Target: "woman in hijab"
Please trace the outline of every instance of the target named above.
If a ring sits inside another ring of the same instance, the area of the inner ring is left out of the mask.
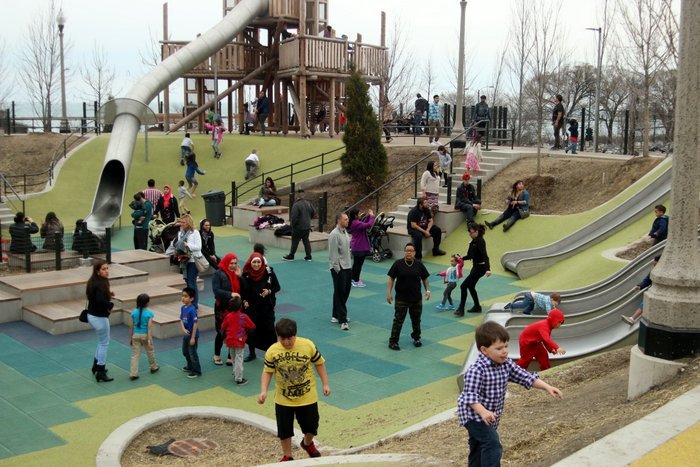
[[[161,218],[166,224],[170,224],[180,217],[180,213],[176,196],[172,196],[172,189],[170,185],[165,185],[163,189],[163,195],[159,199],[156,206],[155,212],[160,214]]]
[[[249,354],[244,360],[246,363],[256,358],[255,348],[266,351],[268,347],[277,341],[275,330],[275,315],[276,293],[280,291],[280,285],[272,267],[266,266],[262,255],[258,253],[253,253],[244,265],[242,275],[244,309],[257,327],[248,340]]]

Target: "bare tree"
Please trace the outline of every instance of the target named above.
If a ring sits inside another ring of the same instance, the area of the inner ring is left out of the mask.
[[[149,39],[145,49],[138,51],[142,63],[146,68],[148,72],[160,64],[162,59],[162,51],[161,46],[157,37],[149,27]],[[160,112],[161,104],[161,91],[156,95],[158,113]]]
[[[516,131],[516,140],[518,144],[521,144],[522,133],[523,129],[523,94],[530,57],[533,45],[532,38],[532,15],[531,2],[526,2],[526,0],[519,0],[512,4],[512,23],[510,28],[509,39],[510,48],[507,64],[516,80],[513,91],[517,94],[516,117],[517,124]]]
[[[427,91],[427,96],[430,96],[435,85],[437,81],[437,75],[436,70],[433,63],[432,54],[430,54],[427,62],[422,69],[422,81],[420,84],[420,88]]]
[[[630,93],[629,78],[619,65],[613,65],[605,68],[602,74],[600,103],[601,107],[601,118],[607,130],[608,144],[613,144],[613,139],[614,124],[618,113],[623,106],[629,102]]]
[[[6,55],[5,48],[5,43],[4,39],[0,38],[0,110],[4,109],[8,98],[10,93],[8,83],[10,82],[9,75],[7,68],[7,64],[5,60]]]
[[[580,102],[593,96],[595,92],[595,79],[596,75],[595,68],[591,65],[580,65],[576,66],[564,65],[556,72],[551,73],[547,85],[547,95],[561,94],[564,98],[566,104],[565,111],[565,117],[574,112]]]
[[[104,98],[112,94],[112,87],[115,77],[115,71],[114,67],[109,65],[104,48],[95,44],[93,49],[91,58],[83,67],[80,72],[83,81],[89,89],[88,98],[97,102],[99,108],[102,105]]]
[[[532,10],[533,20],[532,48],[529,67],[533,75],[534,85],[532,90],[537,112],[537,176],[541,176],[541,164],[542,130],[544,108],[552,102],[546,94],[551,72],[556,71],[557,53],[562,39],[558,29],[559,15],[561,8],[561,2],[555,1],[544,3],[536,3]]]
[[[26,40],[23,41],[24,45],[19,52],[19,75],[27,90],[34,111],[41,118],[44,131],[47,132],[51,131],[52,116],[52,99],[57,90],[55,86],[60,74],[60,51],[58,35],[55,27],[56,9],[55,2],[51,0],[48,8],[43,8],[35,15],[32,23],[28,26]]]
[[[507,49],[503,48],[497,53],[498,59],[495,65],[494,71],[492,77],[492,84],[493,82],[491,105],[496,105],[498,96],[500,91],[503,79],[504,69],[506,65],[507,55]]]
[[[664,62],[668,54],[664,46],[658,16],[655,12],[663,7],[663,0],[627,0],[623,2],[619,0],[623,28],[625,35],[633,47],[623,50],[623,54],[629,67],[639,71],[641,87],[638,92],[642,102],[642,128],[642,156],[649,156],[650,93],[652,85],[656,78],[657,73],[664,67]]]
[[[385,67],[384,74],[386,78],[384,82],[384,96],[376,96],[380,109],[380,118],[383,118],[383,110],[387,103],[406,102],[415,90],[416,84],[416,76],[414,72],[415,63],[411,61],[410,50],[406,43],[407,35],[400,21],[400,19],[393,22],[393,31],[390,38],[388,48],[388,56]]]

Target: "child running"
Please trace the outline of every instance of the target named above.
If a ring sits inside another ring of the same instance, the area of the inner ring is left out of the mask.
[[[634,325],[641,317],[643,313],[644,307],[643,300],[635,311],[631,317],[623,315],[621,317],[623,321],[630,325]],[[638,291],[646,289],[652,285],[652,281],[649,273],[640,283],[635,286],[634,290]],[[655,256],[652,262],[652,269],[654,268],[660,259],[660,255]]]
[[[245,163],[246,171],[245,180],[252,178],[256,175],[259,168],[260,162],[256,149],[252,149],[252,152],[247,157],[244,162]]]
[[[447,284],[443,294],[443,298],[440,304],[436,305],[436,309],[441,311],[446,310],[454,310],[455,308],[452,300],[451,293],[456,287],[459,279],[463,276],[462,271],[464,262],[460,254],[453,254],[450,259],[450,267],[437,275],[444,277],[444,283]],[[446,301],[450,304],[446,306]]]
[[[190,133],[188,131],[183,139],[181,143],[181,150],[180,165],[184,166],[186,158],[193,152],[194,146]]]
[[[187,158],[187,165],[186,169],[185,178],[188,183],[188,187],[192,196],[195,196],[195,192],[198,186],[198,182],[195,177],[195,173],[203,175],[207,172],[200,170],[196,161],[196,153],[191,153]]]
[[[533,358],[536,359],[540,367],[541,372],[551,367],[548,353],[563,355],[567,352],[553,341],[550,336],[553,330],[560,327],[564,323],[565,319],[563,314],[559,309],[555,308],[549,314],[546,319],[538,321],[527,326],[521,333],[519,339],[520,353],[521,357],[516,364],[526,370]]]
[[[233,361],[233,374],[236,385],[241,386],[247,384],[248,380],[243,377],[243,361],[245,345],[249,332],[255,329],[255,325],[247,315],[241,312],[242,302],[240,295],[234,294],[229,302],[225,316],[221,325],[221,332],[224,332],[226,344],[229,349],[229,354]]]
[[[150,301],[150,296],[144,293],[137,296],[136,303],[137,308],[131,312],[130,329],[130,346],[132,346],[132,353],[130,365],[130,380],[135,380],[139,378],[138,373],[139,361],[142,347],[145,347],[151,374],[156,373],[159,369],[155,356],[152,337],[152,320],[154,316],[153,312],[146,308]]]
[[[196,378],[202,375],[201,368],[197,351],[199,332],[197,310],[193,303],[195,296],[195,291],[190,287],[185,287],[182,291],[182,302],[180,319],[181,321],[181,328],[183,333],[182,348],[182,353],[186,360],[186,365],[183,369],[184,372],[188,373],[187,378]]]
[[[543,311],[546,315],[552,310],[560,305],[561,301],[560,294],[555,292],[548,295],[543,294],[532,291],[517,293],[512,302],[505,305],[505,310],[515,310],[522,309],[524,315],[531,315],[535,309]]]
[[[221,155],[220,148],[220,144],[223,139],[223,133],[225,130],[221,120],[216,120],[213,125],[208,123],[204,124],[205,128],[211,131],[211,145],[216,159],[220,159]]]
[[[188,211],[185,205],[186,199],[192,199],[193,195],[189,192],[185,186],[185,181],[181,179],[178,183],[178,205],[180,209],[182,214],[189,214],[189,209]]]
[[[468,369],[464,375],[464,388],[458,399],[458,414],[460,425],[465,427],[469,434],[469,452],[468,465],[499,466],[503,450],[497,431],[498,425],[503,412],[507,382],[512,381],[528,389],[532,387],[543,390],[552,396],[562,399],[563,395],[561,391],[541,380],[536,374],[532,374],[515,365],[508,357],[509,334],[504,327],[490,320],[476,328],[475,341],[480,353],[476,360]]]
[[[320,453],[314,445],[313,438],[317,434],[319,422],[318,401],[315,378],[311,367],[315,367],[323,386],[322,391],[326,397],[331,393],[324,359],[311,340],[297,337],[297,321],[283,317],[275,325],[278,342],[270,346],[265,355],[264,367],[261,379],[261,392],[258,398],[258,404],[264,404],[267,397],[267,391],[273,375],[275,375],[275,409],[278,433],[283,452],[280,462],[293,461],[292,450],[293,425],[295,416],[304,435],[300,447],[306,451],[310,457],[321,457]]]

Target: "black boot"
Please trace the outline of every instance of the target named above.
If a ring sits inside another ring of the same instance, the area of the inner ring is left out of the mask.
[[[113,378],[109,377],[106,373],[107,373],[105,366],[106,365],[97,365],[97,370],[95,376],[98,383],[102,381],[106,382],[113,381]]]
[[[92,367],[92,371],[91,369],[93,375],[96,374],[98,365],[97,364],[97,360],[95,357],[93,363]]]

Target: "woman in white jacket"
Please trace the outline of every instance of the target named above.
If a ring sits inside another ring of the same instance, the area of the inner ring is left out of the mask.
[[[422,175],[420,184],[421,190],[423,193],[423,197],[427,198],[429,207],[434,215],[438,208],[438,200],[440,185],[440,177],[435,166],[435,161],[430,161],[428,162],[426,170]]]
[[[199,273],[195,263],[195,257],[202,257],[202,241],[199,231],[195,229],[194,221],[188,213],[179,218],[180,230],[174,243],[177,249],[184,251],[183,245],[188,250],[189,254],[182,259],[183,275],[186,281],[186,285],[195,291],[195,295],[193,303],[195,307],[198,307],[198,296],[197,281]]]

